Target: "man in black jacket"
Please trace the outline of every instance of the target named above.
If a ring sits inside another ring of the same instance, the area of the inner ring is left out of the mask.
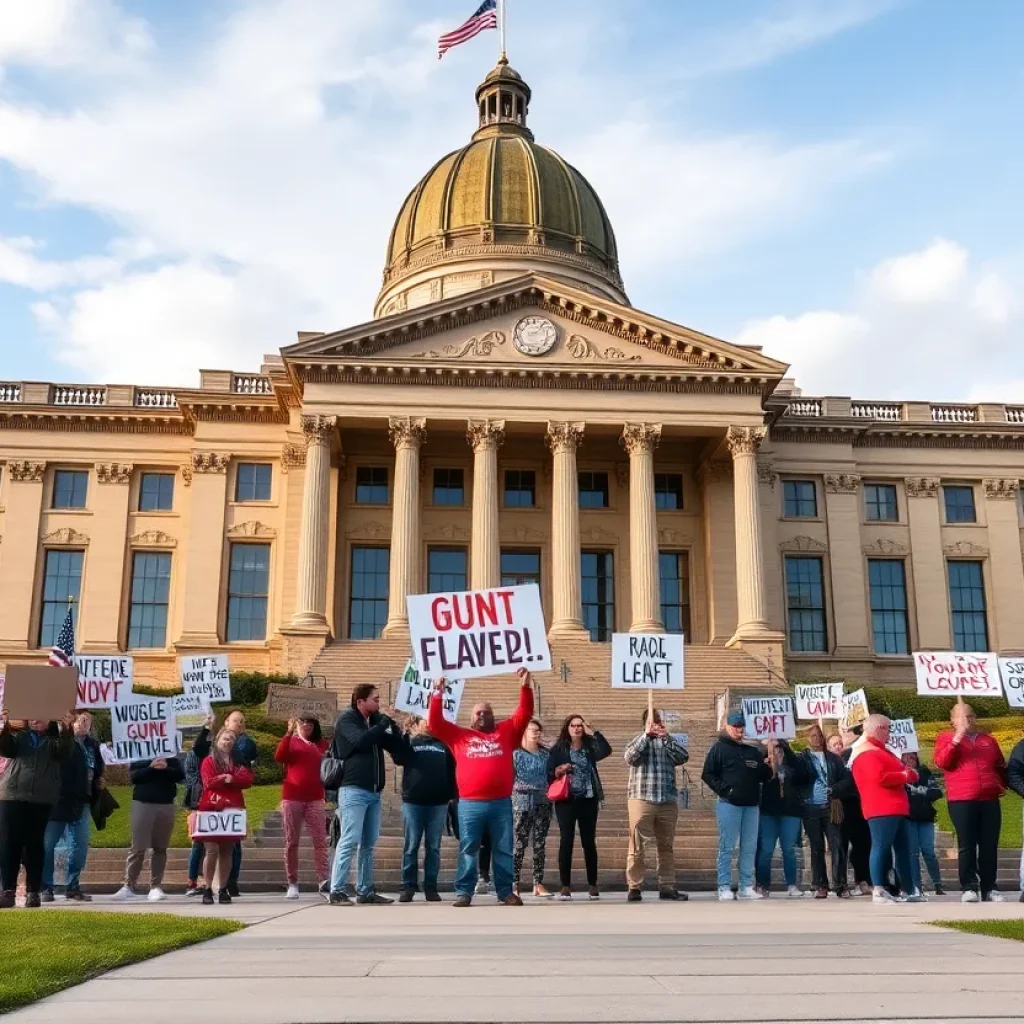
[[[902,755],[903,764],[919,773],[917,783],[906,785],[909,801],[910,819],[911,861],[913,872],[912,887],[923,893],[920,862],[923,857],[937,895],[944,895],[939,864],[935,849],[935,838],[937,814],[935,804],[942,796],[942,790],[937,780],[929,768],[920,762],[918,753],[910,752]],[[903,885],[904,891],[910,891]]]
[[[827,844],[831,862],[832,887],[839,898],[849,898],[847,848],[841,833],[841,801],[835,791],[838,786],[840,794],[849,775],[848,769],[841,758],[827,749],[823,732],[818,724],[812,724],[807,733],[808,749],[801,755],[805,763],[808,780],[804,794],[803,821],[810,849],[812,880],[815,898],[826,899],[829,891],[829,877],[826,866],[825,848]]]
[[[853,869],[856,888],[853,895],[872,896],[870,872],[871,833],[864,817],[858,790],[848,767],[853,745],[862,735],[862,727],[858,725],[851,729],[843,729],[841,733],[843,748],[842,759],[847,768],[847,776],[835,786],[833,795],[841,800],[843,805],[843,820],[841,826],[841,840],[848,855],[848,862]]]
[[[1024,798],[1024,738],[1015,745],[1007,764],[1007,774],[1009,787],[1020,796]],[[1024,851],[1022,851],[1019,880],[1021,889],[1020,902],[1024,903]]]

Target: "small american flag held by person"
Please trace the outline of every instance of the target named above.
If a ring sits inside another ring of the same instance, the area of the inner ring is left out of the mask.
[[[467,41],[483,31],[489,29],[498,29],[497,0],[484,0],[470,18],[456,30],[442,35],[439,39],[439,60],[450,49]]]
[[[69,667],[73,664],[74,652],[74,625],[72,609],[69,608],[57,639],[56,643],[51,649],[48,659],[48,665],[55,667]]]

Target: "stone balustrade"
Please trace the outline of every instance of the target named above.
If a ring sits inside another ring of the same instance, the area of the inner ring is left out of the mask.
[[[1007,406],[1000,404],[933,403],[921,402],[895,402],[852,400],[846,397],[827,397],[781,396],[786,403],[783,416],[788,419],[852,419],[871,422],[929,422],[937,424],[1003,423],[1024,425],[1024,406]]]

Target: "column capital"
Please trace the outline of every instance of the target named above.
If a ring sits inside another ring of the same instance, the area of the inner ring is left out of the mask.
[[[301,424],[307,447],[315,444],[328,445],[337,423],[337,418],[333,416],[311,415],[302,415]]]
[[[939,478],[933,477],[909,477],[905,479],[905,487],[908,497],[914,497],[929,498],[937,496],[940,482]]]
[[[630,423],[626,422],[619,442],[631,456],[654,450],[660,441],[662,432],[662,425],[658,423]]]
[[[503,444],[505,439],[505,420],[468,420],[467,425],[467,441],[474,452],[500,448]]]
[[[861,480],[860,475],[849,473],[840,474],[825,474],[824,481],[826,492],[838,494],[855,494],[859,491]]]
[[[129,484],[134,466],[129,463],[97,463],[96,467],[97,481],[101,484]]]
[[[549,421],[547,425],[546,438],[547,443],[553,453],[573,451],[582,443],[585,430],[585,422]]]
[[[1021,488],[1020,482],[1016,479],[996,478],[984,479],[984,486],[986,498],[990,500],[1015,500]]]
[[[767,428],[763,426],[755,427],[744,427],[730,426],[727,431],[726,438],[726,443],[733,458],[745,455],[756,455],[767,434]]]
[[[8,462],[7,468],[11,480],[17,482],[41,482],[44,477],[47,463],[43,461],[20,460]]]
[[[421,418],[399,417],[389,417],[388,424],[389,437],[396,449],[413,449],[418,451],[426,437],[425,419]]]

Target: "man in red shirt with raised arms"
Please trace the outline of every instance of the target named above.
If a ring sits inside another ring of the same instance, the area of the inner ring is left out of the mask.
[[[491,704],[481,703],[473,707],[471,729],[464,729],[447,721],[443,716],[442,697],[445,685],[443,679],[438,679],[428,710],[429,731],[449,747],[456,761],[456,779],[459,797],[460,850],[455,886],[457,907],[470,907],[477,878],[477,858],[482,838],[486,831],[491,837],[494,882],[499,901],[506,905],[521,906],[522,900],[513,893],[513,819],[511,797],[514,779],[513,753],[518,748],[533,713],[532,677],[526,669],[518,669],[522,685],[517,711],[508,719],[496,724]]]

